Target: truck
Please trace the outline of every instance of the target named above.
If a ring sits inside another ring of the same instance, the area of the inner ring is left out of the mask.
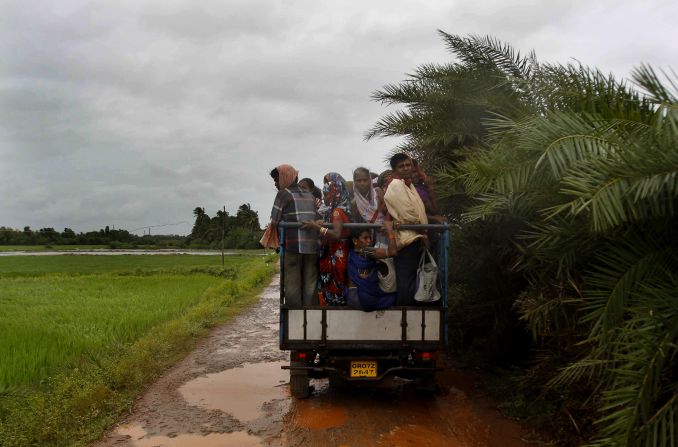
[[[400,225],[401,229],[425,230],[438,236],[433,254],[439,267],[438,286],[442,298],[434,303],[424,303],[414,306],[395,306],[388,309],[368,312],[341,306],[291,306],[286,303],[284,284],[285,229],[296,227],[302,224],[281,222],[279,226],[280,240],[280,263],[281,267],[279,348],[290,352],[290,363],[281,368],[289,370],[291,395],[297,398],[307,398],[310,394],[310,379],[329,378],[331,387],[352,386],[373,386],[400,379],[413,382],[418,391],[433,392],[436,386],[436,373],[443,369],[437,364],[438,354],[447,344],[447,291],[448,254],[450,226],[446,224]],[[380,224],[348,223],[345,228],[381,228]]]

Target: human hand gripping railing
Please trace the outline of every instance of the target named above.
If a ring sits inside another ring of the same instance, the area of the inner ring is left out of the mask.
[[[436,230],[443,231],[451,229],[451,225],[446,224],[398,224],[393,230]],[[344,223],[342,227],[349,229],[379,229],[383,228],[383,224],[365,223]],[[304,224],[300,222],[280,222],[278,225],[279,228],[299,228]],[[323,223],[322,226],[328,228],[332,228],[332,223]],[[282,238],[281,236],[281,245],[283,245]]]

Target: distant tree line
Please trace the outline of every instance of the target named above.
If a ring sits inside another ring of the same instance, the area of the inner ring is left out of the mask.
[[[237,249],[259,248],[260,246],[258,242],[262,235],[262,231],[259,224],[258,212],[252,210],[250,203],[241,204],[234,216],[222,210],[218,210],[214,217],[210,217],[202,207],[196,207],[193,212],[195,219],[191,234],[188,238],[188,244],[192,246],[205,246],[211,248],[220,248],[223,236],[225,248]]]
[[[69,227],[60,232],[51,227],[42,228],[38,230],[32,230],[28,225],[21,230],[0,226],[0,245],[43,245],[47,246],[60,245],[106,245],[112,248],[131,248],[142,245],[146,246],[150,245],[164,247],[182,247],[186,245],[187,236],[175,235],[147,235],[139,236],[122,229],[111,229],[107,226],[101,230],[77,233]]]
[[[195,222],[190,235],[136,235],[124,229],[112,229],[108,226],[100,230],[77,233],[70,228],[64,228],[61,233],[51,226],[34,230],[27,226],[21,230],[0,225],[0,245],[42,245],[46,246],[61,245],[106,245],[112,248],[133,248],[137,246],[154,246],[164,248],[221,248],[222,236],[224,240],[224,248],[233,249],[260,248],[258,242],[262,233],[259,226],[258,213],[251,209],[250,204],[242,204],[234,217],[219,210],[212,219],[206,214],[204,208],[198,207],[194,210]]]

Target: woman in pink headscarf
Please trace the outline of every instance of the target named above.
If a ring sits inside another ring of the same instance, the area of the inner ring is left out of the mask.
[[[290,187],[297,179],[298,175],[298,171],[292,166],[288,164],[283,164],[278,166],[273,170],[277,171],[278,175],[277,179],[274,177],[276,187],[280,190]]]
[[[318,274],[318,257],[317,234],[306,228],[287,228],[285,232],[283,266],[285,270],[284,286],[285,296],[285,304],[292,306],[307,306],[317,304],[317,299],[315,293]],[[271,221],[261,244],[267,246],[275,246],[277,239],[277,227],[280,222],[299,223],[315,219],[317,214],[313,195],[301,189],[297,183],[298,173],[291,165],[280,165],[271,171],[270,175],[273,179],[278,190],[271,212]]]
[[[292,166],[287,164],[283,164],[278,166],[271,171],[271,175],[274,180],[275,185],[278,190],[284,190],[294,183],[298,176],[298,171]],[[280,244],[276,224],[268,224],[263,235],[259,242],[265,248],[269,248],[278,249]]]

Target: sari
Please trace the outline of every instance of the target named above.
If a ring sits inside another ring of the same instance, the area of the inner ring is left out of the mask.
[[[346,304],[346,288],[348,280],[347,267],[349,249],[348,240],[351,231],[344,227],[340,239],[324,241],[320,256],[318,298],[321,305],[342,306]],[[342,176],[336,173],[330,173],[325,176],[324,194],[329,198],[329,205],[321,207],[319,212],[325,216],[325,222],[332,223],[339,220],[345,223],[351,222],[350,213],[350,197],[345,181]]]
[[[394,305],[396,300],[396,293],[385,293],[380,287],[376,261],[367,257],[359,255],[355,250],[351,249],[349,253],[348,264],[348,273],[350,280],[356,285],[360,305],[363,310],[370,311],[384,309],[388,308]]]

